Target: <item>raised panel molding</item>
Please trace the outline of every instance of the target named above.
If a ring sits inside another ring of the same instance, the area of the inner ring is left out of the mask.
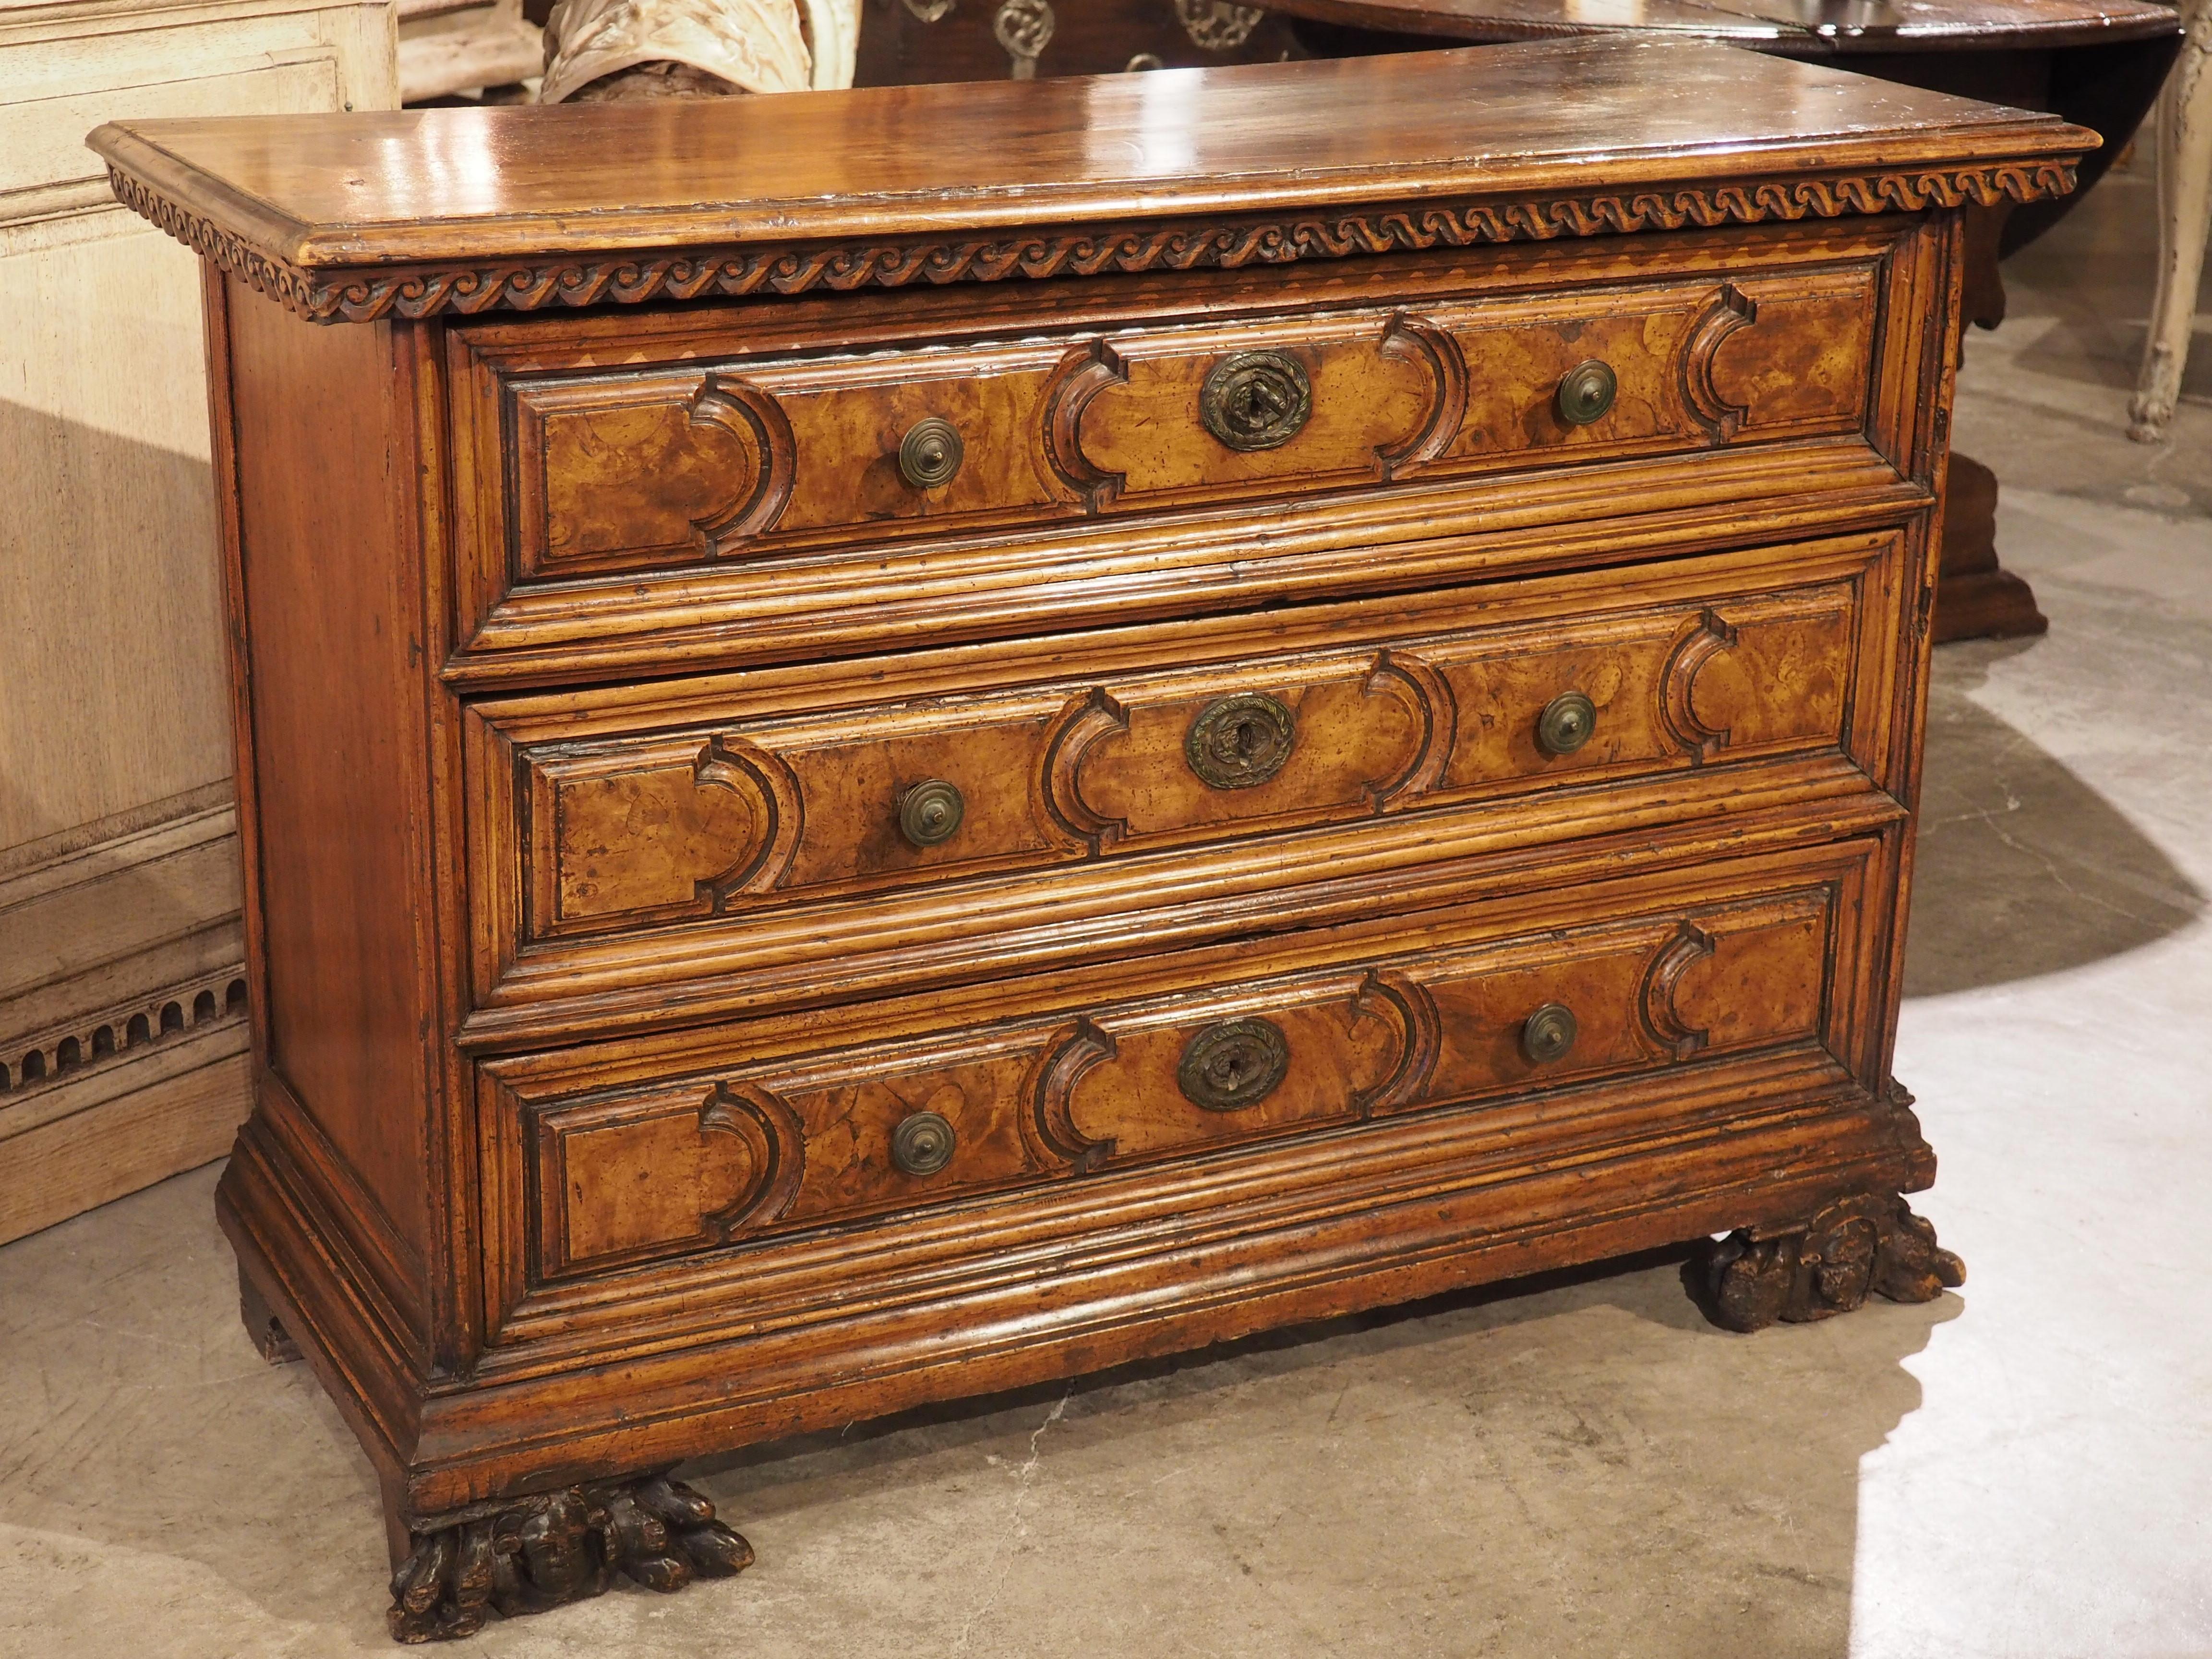
[[[1383,952],[1380,958],[1041,1018],[738,1066],[711,1079],[536,1101],[501,1087],[491,1097],[522,1135],[514,1152],[538,1172],[534,1282],[547,1283],[648,1259],[1048,1179],[1078,1177],[1284,1133],[1545,1088],[1566,1089],[1616,1074],[1795,1044],[1841,1044],[1819,988],[1838,918],[1837,890],[1826,884],[1745,891],[1667,914],[1588,918],[1548,933]],[[1198,1036],[1231,1018],[1269,1023],[1288,1055],[1282,1081],[1250,1105],[1205,1110],[1179,1089],[1176,1063]],[[922,1109],[944,1115],[960,1137],[963,1179],[908,1177],[890,1167],[889,1133],[903,1115]],[[1763,1017],[1717,1033],[1702,1023],[1694,974],[1718,957],[1734,978],[1780,987]],[[1540,1006],[1563,1001],[1575,1007],[1582,1030],[1566,1056],[1541,1063],[1522,1049],[1522,1022]]]

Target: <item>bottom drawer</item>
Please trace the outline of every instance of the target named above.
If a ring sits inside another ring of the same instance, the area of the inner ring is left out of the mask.
[[[777,1238],[964,1202],[1006,1202],[1025,1188],[1257,1150],[1287,1137],[1361,1136],[1383,1121],[1443,1109],[1557,1097],[1559,1108],[1538,1121],[1567,1127],[1650,1073],[1790,1046],[1824,1048],[1855,1073],[1867,1071],[1853,996],[1874,917],[1859,897],[1882,843],[1868,840],[1423,913],[1054,977],[592,1050],[490,1060],[480,1066],[488,1134],[488,1235],[509,1310],[535,1290],[689,1254],[743,1255]]]

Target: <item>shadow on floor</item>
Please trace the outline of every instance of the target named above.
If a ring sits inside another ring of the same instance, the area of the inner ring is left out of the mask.
[[[1094,1375],[749,1449],[687,1471],[764,1553],[834,1556],[853,1534],[878,1540],[911,1518],[966,1515],[990,1539],[1012,1519],[1016,1559],[993,1592],[991,1653],[1147,1652],[1163,1607],[1179,1605],[1174,1654],[1604,1652],[1641,1659],[1841,1659],[1847,1653],[1860,1462],[1920,1403],[1919,1384],[1902,1366],[1963,1304],[1875,1307],[1843,1321],[1738,1337],[1708,1326],[1682,1291],[1679,1249],[1450,1295]],[[964,1546],[947,1539],[955,1559],[926,1563],[931,1577],[958,1572]],[[1261,1595],[1266,1613],[1240,1605],[1240,1590]]]
[[[1991,664],[2033,647],[2032,641],[1949,647],[1940,656],[1931,695],[1905,986],[1907,997],[1940,994],[2035,977],[2106,959],[2148,945],[2189,925],[2205,910],[2206,896],[2096,790],[1972,698]]]
[[[1082,1654],[1242,1658],[1594,1652],[1638,1659],[1844,1659],[1848,1650],[1860,1462],[1921,1400],[1904,1363],[1963,1304],[1875,1305],[1841,1320],[1740,1337],[1706,1326],[1684,1295],[1674,1252],[1287,1330],[1176,1358],[780,1443],[690,1468],[761,1553],[753,1572],[666,1599],[634,1591],[485,1630],[470,1651],[513,1656],[638,1652],[721,1659],[738,1632],[748,1659]],[[383,1653],[384,1568],[373,1481],[357,1449],[304,1367],[264,1365],[238,1326],[231,1262],[208,1213],[212,1170],[191,1173],[0,1251],[0,1652],[134,1650],[171,1659]]]

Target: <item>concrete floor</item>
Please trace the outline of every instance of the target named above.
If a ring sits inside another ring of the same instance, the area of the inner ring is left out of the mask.
[[[2006,480],[2000,546],[2052,618],[2045,640],[1952,647],[1939,657],[1922,868],[1899,1061],[1943,1166],[1921,1206],[1972,1269],[1965,1293],[1742,1339],[1704,1325],[1664,1260],[1318,1328],[1168,1365],[760,1450],[696,1476],[761,1552],[754,1571],[665,1600],[638,1590],[488,1631],[458,1651],[501,1656],[1085,1656],[1085,1659],[1595,1655],[1655,1659],[2170,1659],[2212,1654],[2212,1232],[2204,1225],[2212,1133],[2212,339],[2204,337],[2173,444],[2154,451],[2125,441],[2123,410],[2148,295],[2148,183],[2119,177],[2013,269],[2013,319],[1970,349],[1957,439]],[[381,1626],[385,1566],[368,1468],[302,1367],[266,1368],[244,1342],[204,1170],[0,1250],[0,1654],[265,1656],[390,1652]]]

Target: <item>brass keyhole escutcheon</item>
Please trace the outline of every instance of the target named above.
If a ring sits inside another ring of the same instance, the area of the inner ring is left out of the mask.
[[[1200,713],[1186,733],[1186,758],[1194,773],[1212,788],[1233,789],[1255,787],[1273,778],[1286,763],[1296,740],[1295,717],[1287,704],[1263,693],[1239,693],[1216,700]]]
[[[933,489],[949,483],[959,471],[964,456],[964,445],[957,430],[948,420],[931,416],[917,422],[902,438],[898,455],[899,470],[906,483],[916,489]]]
[[[1565,756],[1581,749],[1595,733],[1596,708],[1589,696],[1579,691],[1570,691],[1554,698],[1540,713],[1537,725],[1538,745],[1552,756]]]
[[[1542,1065],[1559,1060],[1571,1050],[1577,1036],[1577,1022],[1571,1009],[1562,1004],[1551,1003],[1536,1009],[1523,1023],[1521,1042],[1523,1054],[1533,1064]]]
[[[1287,1073],[1290,1056],[1287,1041],[1279,1028],[1266,1019],[1245,1017],[1207,1027],[1191,1038],[1177,1066],[1177,1083],[1183,1094],[1196,1105],[1211,1111],[1232,1111],[1258,1103],[1273,1091]]]
[[[912,1176],[925,1176],[939,1172],[949,1164],[956,1150],[957,1136],[950,1121],[934,1111],[919,1111],[904,1117],[894,1128],[891,1139],[891,1160],[900,1171]]]
[[[1602,417],[1613,406],[1618,388],[1617,377],[1611,367],[1601,360],[1590,359],[1575,366],[1561,378],[1554,400],[1559,418],[1569,426],[1589,425]]]
[[[1200,413],[1206,429],[1226,447],[1241,452],[1265,451],[1287,443],[1306,423],[1311,413],[1311,386],[1305,370],[1294,358],[1277,351],[1251,351],[1224,357],[1209,374],[1200,391]]]
[[[930,779],[905,790],[899,801],[899,822],[902,833],[909,842],[919,848],[934,846],[949,840],[959,828],[964,814],[964,799],[958,787],[945,780]]]

